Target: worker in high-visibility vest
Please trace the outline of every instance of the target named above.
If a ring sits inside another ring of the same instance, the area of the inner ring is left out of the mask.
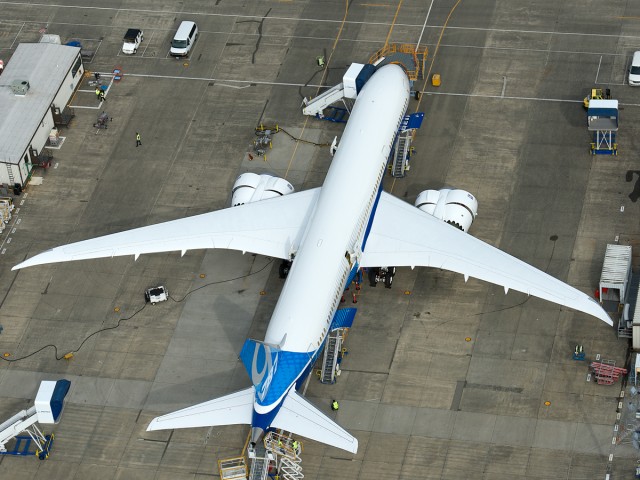
[[[299,443],[298,442],[294,440],[292,443],[292,447],[295,453],[297,454],[298,452]]]
[[[332,410],[337,411],[339,409],[339,405],[337,400],[334,399],[332,402],[331,406]]]

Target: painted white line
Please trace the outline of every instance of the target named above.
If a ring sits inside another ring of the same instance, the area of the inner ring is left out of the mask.
[[[155,33],[155,29],[154,31],[153,29],[150,37],[146,43],[146,44],[143,51],[141,53],[141,58],[144,58],[144,56],[146,52],[147,49],[151,43],[152,40]]]
[[[185,80],[215,82],[220,81],[232,83],[247,84],[250,86],[253,84],[257,85],[280,86],[300,87],[303,86],[314,88],[329,88],[331,86],[310,84],[295,83],[277,82],[273,82],[250,80],[220,79],[215,78],[199,77],[168,76],[163,75],[126,73],[126,77],[154,78],[158,79]]]
[[[13,49],[13,47],[15,44],[21,32],[25,25],[23,22],[19,30],[15,36],[13,41],[9,49]]]
[[[480,98],[500,99],[509,100],[539,101],[547,102],[566,103],[583,103],[583,100],[573,100],[564,99],[544,98],[528,97],[512,96],[507,96],[503,97],[498,95],[472,94],[457,93],[437,92],[433,92],[429,91],[424,93],[428,95],[458,96]]]
[[[506,76],[503,76],[503,89],[502,87],[501,97],[504,98],[505,90],[506,90],[507,78]]]
[[[94,53],[94,54],[89,62],[86,63],[91,63],[97,54],[100,47],[102,43],[102,41],[100,41]]]
[[[131,9],[111,7],[105,7],[24,2],[16,2],[0,1],[0,5],[24,6],[28,8],[37,7],[88,10],[146,13],[160,14],[170,16],[180,15],[228,18],[288,21],[298,23],[303,22],[337,24],[344,24],[371,26],[390,26],[392,22],[350,21],[345,22],[341,19],[325,19],[275,16],[231,14],[201,12],[173,11],[159,11],[155,9]],[[505,33],[522,33],[538,35],[581,36],[623,39],[640,39],[640,36],[634,35],[603,34],[593,33],[548,31],[544,30],[528,30],[478,27],[465,27],[447,26],[447,30],[475,31]],[[412,24],[394,23],[397,27],[417,28],[422,26],[418,24]],[[427,28],[441,30],[444,25],[432,25]],[[28,23],[45,23],[32,20]],[[99,25],[104,28],[108,25]]]
[[[71,105],[72,108],[85,109],[91,109],[96,110],[100,109],[100,106],[95,107],[87,106]]]
[[[229,88],[240,89],[249,88],[250,86],[251,85],[238,86],[223,84],[219,83],[215,83],[214,86],[228,87]]]
[[[601,66],[603,56],[601,54],[600,59],[598,65],[597,71],[595,79],[594,84],[597,84],[598,83],[598,79],[599,73]]]
[[[425,31],[428,20],[434,1],[435,0],[432,0],[430,5],[425,19],[422,28],[421,32],[416,45],[416,50],[419,48],[421,40],[423,36],[424,31]]]

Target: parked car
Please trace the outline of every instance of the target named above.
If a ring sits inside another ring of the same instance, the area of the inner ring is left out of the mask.
[[[183,21],[176,32],[172,41],[170,51],[170,55],[177,58],[189,56],[190,51],[198,36],[198,29],[196,23],[189,21]]]
[[[140,45],[143,40],[143,31],[139,29],[128,29],[124,37],[124,42],[122,48],[122,52],[125,54],[135,54]]]
[[[628,82],[630,86],[640,86],[640,51],[636,51],[633,55],[630,67],[629,68]]]

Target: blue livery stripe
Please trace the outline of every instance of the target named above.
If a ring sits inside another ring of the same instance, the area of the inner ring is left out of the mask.
[[[301,374],[312,359],[312,355],[304,352],[290,352],[253,340],[247,339],[240,354],[240,358],[244,365],[256,390],[256,402],[260,405],[270,405],[280,398]]]
[[[330,327],[330,331],[340,328],[349,328],[352,326],[357,310],[356,308],[346,308],[337,310],[335,314]]]
[[[363,239],[361,250],[364,252],[365,250],[367,240],[370,233],[373,221],[374,221],[375,215],[383,187],[382,182],[380,182],[379,188],[376,197],[368,222]]]

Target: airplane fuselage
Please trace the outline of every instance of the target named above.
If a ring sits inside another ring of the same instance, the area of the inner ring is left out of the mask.
[[[315,360],[324,342],[351,272],[357,267],[379,194],[388,159],[397,131],[407,109],[409,98],[409,85],[406,73],[397,65],[387,65],[376,72],[360,92],[327,175],[307,230],[295,255],[295,259],[276,306],[265,336],[265,343],[278,346],[285,351],[309,353],[310,361]],[[267,415],[278,406],[286,394],[288,387],[276,402],[263,406],[256,398],[254,410],[257,415]]]

